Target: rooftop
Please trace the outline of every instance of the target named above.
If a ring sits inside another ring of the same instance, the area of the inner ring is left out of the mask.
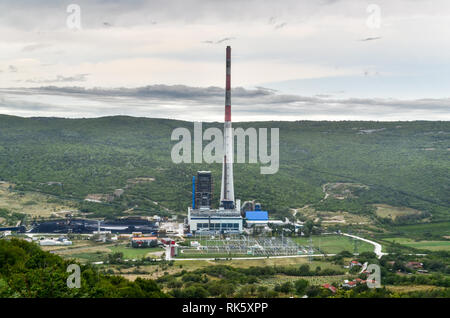
[[[191,217],[241,217],[241,216],[240,212],[236,210],[223,209],[209,209],[205,210],[199,209],[193,209],[195,210],[190,210]]]
[[[158,238],[154,237],[133,237],[132,240],[140,241],[145,240],[155,240]]]
[[[266,211],[247,211],[245,215],[246,215],[246,219],[250,221],[267,221],[268,219],[268,212]]]

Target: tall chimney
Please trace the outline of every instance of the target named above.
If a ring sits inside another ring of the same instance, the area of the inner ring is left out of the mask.
[[[224,135],[224,157],[223,162],[222,177],[220,206],[226,209],[234,209],[234,196],[233,173],[233,135],[231,121],[231,47],[227,45],[226,52],[226,80],[225,103],[225,112]]]
[[[226,52],[226,84],[225,103],[225,122],[231,122],[231,47],[227,45]]]

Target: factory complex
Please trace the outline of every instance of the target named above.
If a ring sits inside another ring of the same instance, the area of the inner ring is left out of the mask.
[[[233,161],[234,148],[233,147],[233,136],[231,114],[231,47],[227,45],[226,52],[226,77],[225,100],[225,115],[224,130],[222,172],[219,209],[212,209],[213,189],[213,178],[210,171],[197,171],[197,177],[192,178],[192,206],[188,208],[188,216],[187,221],[188,231],[193,234],[212,234],[216,233],[225,234],[235,234],[242,233],[244,229],[244,224],[248,227],[266,227],[269,221],[267,211],[261,211],[261,205],[253,202],[245,202],[241,207],[241,201],[235,198],[234,190]],[[247,207],[251,207],[250,211]]]

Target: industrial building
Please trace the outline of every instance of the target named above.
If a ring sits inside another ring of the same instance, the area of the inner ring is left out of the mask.
[[[155,234],[159,231],[156,222],[145,220],[147,219],[135,218],[127,218],[104,221],[100,221],[84,219],[74,219],[70,218],[58,220],[45,221],[38,223],[34,223],[31,230],[28,232],[33,233],[59,233],[64,234],[68,233],[91,234],[95,232],[99,233],[103,232],[103,233],[107,232],[119,234],[122,233],[131,233],[137,231]]]
[[[131,240],[131,245],[133,248],[146,247],[156,247],[158,244],[157,238],[153,236],[142,236],[138,237],[133,237]]]
[[[52,238],[39,240],[39,245],[42,246],[57,246],[62,245],[66,246],[68,245],[72,245],[72,241],[70,241],[67,239],[63,237],[59,237],[58,239],[54,239]]]
[[[198,209],[202,210],[207,209],[211,209],[211,207],[213,188],[212,175],[210,171],[197,171],[197,182],[195,183],[195,205]],[[195,177],[193,177],[194,181],[195,182]]]
[[[245,214],[245,221],[246,227],[265,227],[267,226],[269,221],[268,216],[268,212],[266,211],[247,211]]]
[[[235,199],[234,195],[233,172],[233,137],[231,115],[231,47],[227,45],[226,52],[226,80],[225,103],[224,142],[224,154],[222,170],[222,176],[221,191],[219,209],[211,209],[213,183],[210,171],[199,171],[197,175],[197,181],[193,176],[192,201],[192,207],[188,207],[188,225],[191,233],[240,233],[243,229],[243,219],[240,212],[240,201]]]
[[[202,211],[189,208],[188,209],[189,228],[192,233],[207,232],[214,233],[212,232],[225,233],[223,234],[230,233],[242,232],[243,228],[243,220],[241,215],[239,211],[233,210],[228,211],[218,210],[212,210]]]

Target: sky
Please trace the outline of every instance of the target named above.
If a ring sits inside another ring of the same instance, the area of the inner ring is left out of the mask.
[[[318,0],[314,1],[286,0],[275,1],[255,0],[226,1],[196,0],[138,0],[42,1],[24,0],[0,1],[0,113],[28,117],[94,117],[120,115],[202,121],[222,121],[224,116],[225,49],[228,44],[232,47],[232,109],[234,121],[288,120],[450,120],[450,0],[370,0]]]

